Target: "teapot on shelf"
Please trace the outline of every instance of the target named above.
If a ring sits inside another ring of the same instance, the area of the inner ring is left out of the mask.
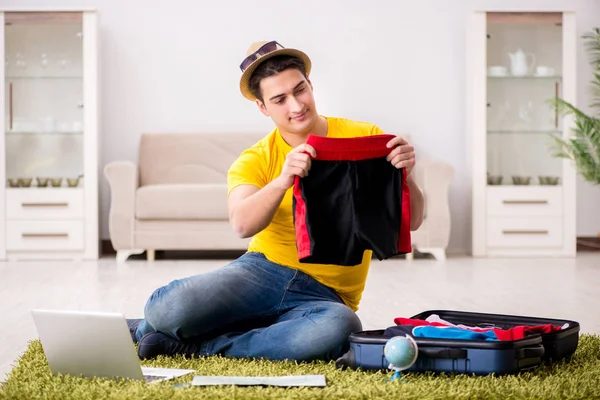
[[[508,53],[511,63],[511,71],[512,75],[517,76],[523,76],[528,74],[533,68],[536,60],[534,55],[531,53],[524,53],[520,48],[516,52],[512,53]],[[529,55],[531,57],[531,61],[529,64],[526,60]]]

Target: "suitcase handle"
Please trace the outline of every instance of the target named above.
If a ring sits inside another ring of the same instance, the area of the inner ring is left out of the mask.
[[[418,349],[419,355],[423,354],[424,355],[431,358],[439,358],[444,359],[448,358],[453,359],[467,359],[467,350],[462,349],[444,348],[431,348],[423,347]]]
[[[537,345],[535,346],[522,348],[517,350],[516,353],[517,358],[521,359],[528,358],[536,358],[541,357],[545,354],[545,349],[543,345]]]

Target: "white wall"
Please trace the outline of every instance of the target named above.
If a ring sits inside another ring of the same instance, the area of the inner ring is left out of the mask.
[[[101,167],[112,160],[136,160],[139,136],[143,132],[190,132],[208,130],[269,131],[273,126],[238,92],[239,64],[252,41],[276,39],[285,46],[298,46],[310,54],[314,64],[312,79],[315,86],[318,109],[321,113],[375,122],[387,131],[397,133],[408,132],[413,136],[419,158],[434,157],[453,163],[457,173],[450,193],[453,222],[451,252],[470,250],[470,174],[466,151],[464,96],[465,44],[465,18],[474,8],[489,8],[527,10],[567,8],[577,11],[579,35],[600,24],[600,2],[592,0],[438,0],[416,1],[384,0],[306,0],[302,2],[223,0],[219,1],[63,0],[60,5],[97,7],[100,13],[101,62],[101,141]],[[600,202],[600,190],[578,180],[578,235],[595,235],[600,229],[600,214],[593,211]],[[587,105],[591,70],[582,45],[578,50],[578,102]],[[101,180],[102,238],[108,238],[106,217],[109,203],[109,190],[103,176]],[[0,0],[0,5],[46,5],[48,0]]]

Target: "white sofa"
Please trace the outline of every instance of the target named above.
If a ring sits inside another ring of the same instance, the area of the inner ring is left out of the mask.
[[[228,133],[167,134],[142,134],[137,164],[131,161],[115,161],[106,165],[104,171],[110,187],[111,197],[109,216],[109,232],[112,245],[117,252],[117,261],[124,261],[131,255],[146,251],[148,260],[154,260],[155,250],[244,250],[250,239],[241,239],[235,235],[229,223],[226,198],[227,190],[226,178],[228,168],[241,152],[266,134]],[[422,227],[413,234],[414,245],[420,252],[430,252],[438,258],[443,258],[449,238],[450,222],[448,203],[448,188],[452,175],[452,167],[443,163],[431,161],[418,161],[414,176],[426,197],[426,216]]]
[[[439,161],[427,160],[419,160],[417,155],[417,162],[413,174],[416,182],[423,193],[425,202],[424,221],[419,229],[411,233],[411,237],[413,248],[413,254],[408,255],[407,259],[412,259],[415,249],[422,253],[430,253],[438,260],[446,260],[446,250],[450,238],[451,218],[448,198],[450,184],[454,175],[454,170],[451,165]]]

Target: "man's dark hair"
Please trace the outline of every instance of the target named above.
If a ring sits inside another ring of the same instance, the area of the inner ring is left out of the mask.
[[[255,70],[251,76],[249,82],[249,88],[253,95],[262,102],[265,103],[260,88],[260,81],[265,78],[278,74],[287,69],[293,68],[299,70],[306,78],[306,72],[304,63],[299,58],[286,55],[281,55],[279,56],[275,56],[262,62]]]

